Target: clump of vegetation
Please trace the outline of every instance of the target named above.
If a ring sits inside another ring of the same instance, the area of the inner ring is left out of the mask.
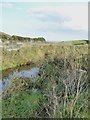
[[[24,79],[26,78],[18,78],[16,77],[12,79],[12,84],[10,88],[8,90],[3,92],[2,97],[3,98],[2,103],[2,117],[5,118],[13,118],[11,117],[18,118],[23,118],[36,117],[35,114],[37,114],[37,113],[40,109],[40,102],[42,98],[42,96],[41,91],[36,89],[34,86],[35,86],[33,82],[29,79],[31,78]]]
[[[31,42],[29,41],[36,42],[45,42],[46,41],[43,37],[33,38],[25,37],[17,36],[13,35],[11,39],[11,41],[15,41],[26,42]]]
[[[12,117],[17,118],[30,118],[35,117],[35,115],[40,108],[39,104],[40,100],[41,98],[42,100],[42,94],[38,91],[36,90],[38,89],[31,89],[33,90],[22,91],[16,92],[18,93],[12,92],[14,93],[10,96],[8,96],[8,99],[3,100],[2,105],[2,117],[5,118],[14,118]]]
[[[37,82],[37,86],[41,89],[43,97],[42,103],[43,105],[43,110],[44,108],[46,112],[42,113],[42,117],[48,116],[50,118],[87,118],[88,116],[88,99],[87,78],[88,77],[87,72],[80,69],[73,69],[70,67],[69,66],[65,67],[66,65],[64,67],[64,60],[60,59],[55,59],[54,61],[50,61],[44,64],[42,68],[41,67],[40,75],[41,75]]]

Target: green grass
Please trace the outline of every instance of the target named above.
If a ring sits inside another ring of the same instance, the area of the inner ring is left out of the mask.
[[[87,42],[84,40],[76,40],[74,41],[68,41],[63,43],[65,43],[74,45],[74,44],[78,45],[76,44],[85,44]],[[90,40],[89,39],[89,41],[90,41]]]
[[[53,59],[55,57],[66,59],[71,59],[69,58],[73,59],[73,58],[77,59],[82,57],[82,55],[87,54],[88,54],[88,45],[72,46],[64,45],[66,46],[59,45],[61,46],[54,45],[50,44],[52,45],[41,46],[43,45],[39,46],[23,45],[24,46],[19,49],[21,50],[13,51],[15,50],[9,51],[4,49],[3,51],[2,49],[2,67],[0,69],[5,70],[9,68],[12,68],[17,67],[21,65],[26,65],[28,63],[37,63],[39,61],[44,61],[44,57],[45,59],[46,55],[51,56],[48,58]]]
[[[41,93],[35,89],[31,89],[33,90],[21,91],[19,93],[15,93],[11,94],[11,97],[7,97],[9,98],[3,101],[2,102],[2,114],[3,112],[2,117],[5,118],[11,118],[13,117],[18,118],[16,117],[21,118],[28,118],[32,117],[31,118],[35,116],[35,112],[36,114],[40,108],[39,104],[40,104],[39,102],[42,97]]]

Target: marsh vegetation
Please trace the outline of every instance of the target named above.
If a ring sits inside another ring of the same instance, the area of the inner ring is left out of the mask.
[[[15,68],[20,68],[20,66],[24,65],[28,65],[29,67],[32,63],[34,63],[41,68],[40,69],[38,73],[39,77],[36,81],[33,82],[31,78],[20,77],[16,76],[12,79],[12,83],[8,90],[4,91],[2,95],[3,100],[2,103],[2,112],[3,118],[13,118],[11,117],[20,118],[33,118],[31,117],[40,118],[88,118],[88,65],[88,45],[54,45],[50,44],[40,45],[38,42],[37,45],[33,45],[25,44],[22,45],[19,50],[15,51],[13,50],[9,51],[3,48],[2,53],[2,67],[3,73],[7,70]]]

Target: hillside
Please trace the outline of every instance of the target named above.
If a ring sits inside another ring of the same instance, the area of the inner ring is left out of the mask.
[[[63,43],[75,45],[80,45],[89,44],[90,42],[90,40],[76,40],[72,41],[68,41]]]
[[[0,38],[4,39],[9,38],[11,38],[11,35],[7,34],[3,32],[0,32]]]
[[[0,32],[0,39],[2,39],[2,42],[9,41],[16,41],[14,42],[20,41],[21,42],[30,41],[39,42],[37,41],[45,42],[46,40],[42,37],[35,38],[25,37],[14,35],[12,35],[12,36],[2,32]]]

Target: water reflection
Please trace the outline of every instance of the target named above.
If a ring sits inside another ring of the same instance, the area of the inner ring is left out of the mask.
[[[31,78],[32,82],[35,82],[38,77],[39,77],[38,72],[39,72],[39,68],[37,67],[33,67],[35,68],[30,68],[27,70],[20,70],[22,71],[18,70],[20,71],[15,71],[11,73],[8,73],[8,75],[3,77],[1,81],[0,79],[0,91],[3,90],[1,91],[6,91],[10,86],[13,78],[16,77],[21,78],[19,77],[27,78]]]

